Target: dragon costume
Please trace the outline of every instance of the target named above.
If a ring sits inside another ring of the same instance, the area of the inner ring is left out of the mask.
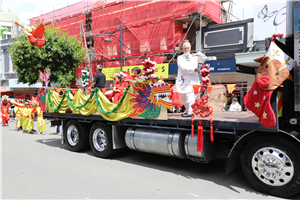
[[[43,119],[43,114],[42,110],[39,106],[38,101],[37,103],[37,98],[33,98],[32,102],[31,103],[33,111],[33,113],[37,113],[38,129],[38,134],[43,133],[41,134],[45,134],[45,131],[46,121],[47,120]]]
[[[23,120],[22,127],[24,133],[27,129],[28,132],[32,132],[31,131],[34,127],[34,125],[33,119],[34,113],[32,107],[31,109],[28,102],[25,102],[25,105],[26,107],[22,109],[23,118],[21,119]],[[27,105],[29,106],[26,106]]]
[[[2,117],[2,121],[4,127],[8,122],[10,120],[8,111],[9,105],[9,97],[5,95],[2,98],[1,109]]]

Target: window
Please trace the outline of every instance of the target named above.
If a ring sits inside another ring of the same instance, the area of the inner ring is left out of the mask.
[[[11,38],[11,35],[6,35],[8,40],[9,39]]]
[[[11,27],[6,27],[8,28],[7,32],[11,32]]]

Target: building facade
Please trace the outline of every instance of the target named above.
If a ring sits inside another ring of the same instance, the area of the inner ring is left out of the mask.
[[[0,26],[8,29],[5,31],[4,32],[5,38],[3,39],[10,39],[16,37],[18,34],[18,28],[16,24],[14,24],[15,21],[19,21],[19,19],[17,15],[13,13],[10,13],[0,12]],[[1,40],[4,38],[0,37],[0,41]]]

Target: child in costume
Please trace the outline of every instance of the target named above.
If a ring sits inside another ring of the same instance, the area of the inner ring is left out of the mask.
[[[114,78],[114,84],[113,91],[114,95],[113,102],[115,104],[117,104],[120,99],[121,99],[122,95],[122,91],[120,90],[122,86],[121,81],[121,77],[118,77],[118,76]]]
[[[43,114],[42,109],[37,105],[39,105],[37,101],[35,100],[37,99],[33,99],[32,103],[33,109],[33,113],[37,113],[38,129],[38,134],[45,134],[45,131],[46,121],[47,120],[43,119]]]
[[[125,80],[128,78],[129,74],[129,72],[125,71],[121,71],[120,73],[121,79],[121,83],[124,88],[126,88],[129,83],[129,82]]]
[[[2,122],[4,127],[7,123],[8,124],[9,119],[10,121],[8,109],[9,107],[9,97],[5,95],[2,98],[1,108],[2,118]]]
[[[23,120],[22,115],[22,111],[20,107],[15,106],[15,107],[14,111],[16,115],[16,120],[17,118],[16,123],[16,124],[18,131],[21,130],[22,126],[22,122]]]
[[[128,76],[130,77],[125,78],[125,80],[136,80],[136,78],[139,78],[141,73],[141,69],[138,67],[134,67],[131,72],[132,72],[133,75]],[[135,84],[133,83],[129,81],[129,84]]]
[[[33,114],[34,114],[32,110],[32,108],[30,108],[29,102],[25,102],[25,108],[22,109],[23,117],[23,121],[22,125],[23,131],[24,134],[26,130],[30,133],[34,127],[33,118]]]

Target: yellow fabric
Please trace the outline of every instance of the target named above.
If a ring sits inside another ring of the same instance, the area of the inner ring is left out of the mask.
[[[16,115],[17,121],[17,128],[20,128],[22,125],[23,118],[22,115],[21,108],[17,107],[15,107],[14,111]]]
[[[43,113],[40,107],[37,107],[36,109],[37,115],[38,127],[38,131],[44,132],[45,131],[46,121],[47,120],[43,119]]]
[[[278,108],[280,108],[278,112],[278,117],[282,117],[283,107],[282,103],[281,105],[278,104],[281,97],[283,93],[283,91],[278,91],[277,94],[277,102],[278,106],[277,104]]]
[[[22,103],[20,103],[12,99],[11,98],[10,103],[11,103],[15,105],[15,106],[20,108],[24,108],[26,106]]]
[[[94,114],[98,112],[102,117],[109,121],[118,121],[127,118],[132,112],[132,105],[129,99],[132,96],[128,93],[127,93],[123,101],[115,112],[108,114],[103,113],[98,107],[94,96],[87,105],[82,108],[78,109],[73,108],[68,102],[67,95],[65,98],[59,110],[57,111],[60,111],[70,109],[73,113],[85,115],[89,115]],[[86,101],[88,98],[88,96],[85,96],[83,92],[79,89],[73,97],[71,93],[69,93],[70,99],[73,105],[77,107],[83,105]],[[98,92],[98,100],[103,110],[107,112],[112,110],[115,108],[116,104],[111,103],[106,97],[99,89]],[[62,99],[63,95],[58,95],[56,91],[50,91],[50,97],[54,108],[57,108]],[[51,109],[47,96],[47,109],[48,109],[50,113],[51,113],[55,112]]]
[[[33,116],[32,109],[30,108],[26,108],[26,107],[22,109],[23,118],[22,127],[24,132],[27,128],[28,133],[29,132],[34,128]]]

